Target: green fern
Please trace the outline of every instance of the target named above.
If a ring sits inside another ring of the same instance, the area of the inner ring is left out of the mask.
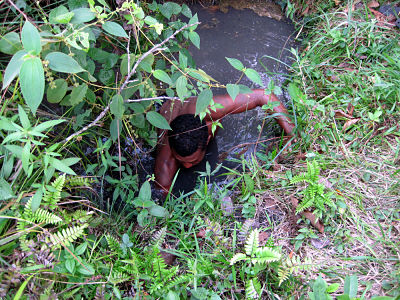
[[[167,227],[163,227],[154,234],[153,235],[151,239],[151,244],[153,247],[160,248],[162,244],[165,240]]]
[[[39,223],[50,224],[59,224],[63,222],[63,221],[61,218],[54,214],[46,210],[39,208],[32,214],[31,221]]]
[[[125,273],[118,270],[113,270],[110,275],[108,279],[110,283],[114,284],[118,284],[129,280],[131,279],[131,276],[130,275]]]
[[[63,229],[60,231],[55,233],[50,236],[50,241],[53,246],[53,247],[58,248],[62,246],[67,246],[74,241],[84,235],[84,228],[88,227],[88,224],[84,224],[79,226],[74,226]]]
[[[311,270],[315,267],[311,260],[307,258],[302,263],[299,256],[293,256],[292,258],[288,257],[284,260],[279,268],[278,272],[279,286],[286,280],[294,273],[298,273],[300,271],[304,271]]]
[[[308,184],[306,188],[302,192],[303,198],[296,209],[296,213],[299,213],[309,208],[314,207],[321,212],[325,212],[326,210],[325,205],[334,206],[334,204],[331,198],[333,194],[332,192],[324,193],[325,186],[319,183],[320,167],[315,159],[311,162],[307,162],[307,172],[295,176],[290,180],[291,184],[295,184],[300,182],[304,182]]]
[[[61,192],[64,186],[65,182],[65,173],[57,178],[45,192],[42,199],[42,203],[47,206],[51,209],[55,209],[57,207],[56,204],[58,203],[61,198]]]
[[[97,180],[95,178],[91,177],[73,176],[67,176],[65,182],[65,187],[69,188],[78,187],[90,187],[92,184],[97,182]]]
[[[106,235],[105,237],[108,244],[108,246],[110,249],[112,251],[117,254],[122,254],[122,250],[120,246],[120,242],[114,237],[110,235]]]
[[[251,299],[259,299],[261,291],[261,285],[257,277],[251,279],[246,282],[246,298]]]

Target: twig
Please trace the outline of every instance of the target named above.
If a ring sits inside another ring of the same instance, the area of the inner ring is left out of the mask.
[[[160,43],[155,45],[148,51],[141,56],[137,61],[132,69],[128,74],[124,82],[120,88],[119,87],[118,93],[120,93],[127,85],[130,81],[130,79],[136,72],[136,70],[141,61],[143,61],[146,57],[155,52],[161,50],[160,48],[166,43],[173,38],[179,33],[185,29],[189,27],[194,26],[200,24],[200,21],[192,24],[187,24],[173,33],[173,34]],[[101,113],[97,116],[95,120],[77,132],[71,135],[64,140],[63,143],[67,143],[69,141],[73,138],[81,134],[90,128],[94,126],[106,115],[110,108],[110,102]],[[128,51],[128,60],[129,58],[129,49]],[[129,63],[128,66],[129,69]]]
[[[11,5],[13,7],[25,18],[25,20],[30,22],[36,27],[37,27],[36,24],[32,23],[27,15],[18,8],[13,2],[14,1],[9,0],[8,1]]]
[[[126,103],[138,102],[152,100],[163,100],[161,99],[168,100],[180,100],[180,98],[178,97],[159,96],[159,97],[144,98],[138,99],[128,99],[123,102],[127,102]]]

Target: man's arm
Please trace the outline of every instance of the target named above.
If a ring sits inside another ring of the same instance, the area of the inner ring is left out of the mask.
[[[235,114],[239,113],[256,108],[256,107],[261,106],[274,102],[279,102],[279,105],[273,108],[273,113],[279,113],[280,115],[276,116],[277,121],[279,125],[283,128],[286,134],[290,135],[294,127],[294,125],[288,117],[286,116],[288,113],[286,109],[280,101],[274,94],[266,95],[265,94],[263,89],[257,89],[252,91],[254,93],[244,94],[239,94],[233,102],[232,98],[228,95],[218,95],[213,98],[215,103],[223,104],[223,107],[211,112],[207,117],[211,120],[215,121],[229,114]]]
[[[155,173],[156,184],[162,189],[164,194],[166,195],[170,188],[174,177],[178,168],[178,164],[177,160],[173,156],[169,145],[162,145],[159,149],[157,154],[154,173]]]

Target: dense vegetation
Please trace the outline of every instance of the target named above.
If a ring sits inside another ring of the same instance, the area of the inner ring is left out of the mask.
[[[297,136],[288,143],[280,139],[266,155],[262,149],[252,160],[242,160],[242,170],[226,170],[233,180],[221,190],[209,181],[214,171],[207,167],[193,192],[177,197],[169,195],[163,203],[152,193],[153,175],[137,174],[141,158],[153,150],[157,142],[157,128],[168,129],[169,125],[156,109],[165,100],[172,101],[198,95],[197,113],[202,116],[214,106],[211,87],[224,88],[233,97],[250,89],[238,83],[222,85],[197,68],[187,49],[189,42],[200,48],[200,39],[196,31],[199,21],[186,4],[131,1],[71,0],[52,3],[6,0],[0,5],[1,21],[0,34],[2,96],[0,104],[0,297],[7,299],[112,299],[235,299],[248,298],[277,299],[281,298],[340,299],[394,299],[400,295],[399,242],[399,126],[400,72],[398,31],[386,16],[375,11],[379,3],[328,1],[281,1],[288,17],[302,16],[297,25],[303,43],[300,50],[292,49],[293,63],[288,67],[287,84],[280,88],[271,84],[265,92],[287,90],[291,97],[291,111],[297,126]],[[229,64],[258,85],[262,85],[259,74],[236,59],[228,58]]]

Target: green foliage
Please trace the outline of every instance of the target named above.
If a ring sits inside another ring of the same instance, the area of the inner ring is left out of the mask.
[[[326,211],[325,205],[332,207],[335,205],[331,199],[333,195],[333,192],[324,193],[325,186],[319,182],[320,168],[316,160],[311,161],[313,162],[307,162],[307,172],[294,176],[289,183],[294,184],[301,182],[307,183],[307,187],[300,193],[303,194],[303,198],[296,210],[296,214],[309,208],[314,206],[321,214]]]

